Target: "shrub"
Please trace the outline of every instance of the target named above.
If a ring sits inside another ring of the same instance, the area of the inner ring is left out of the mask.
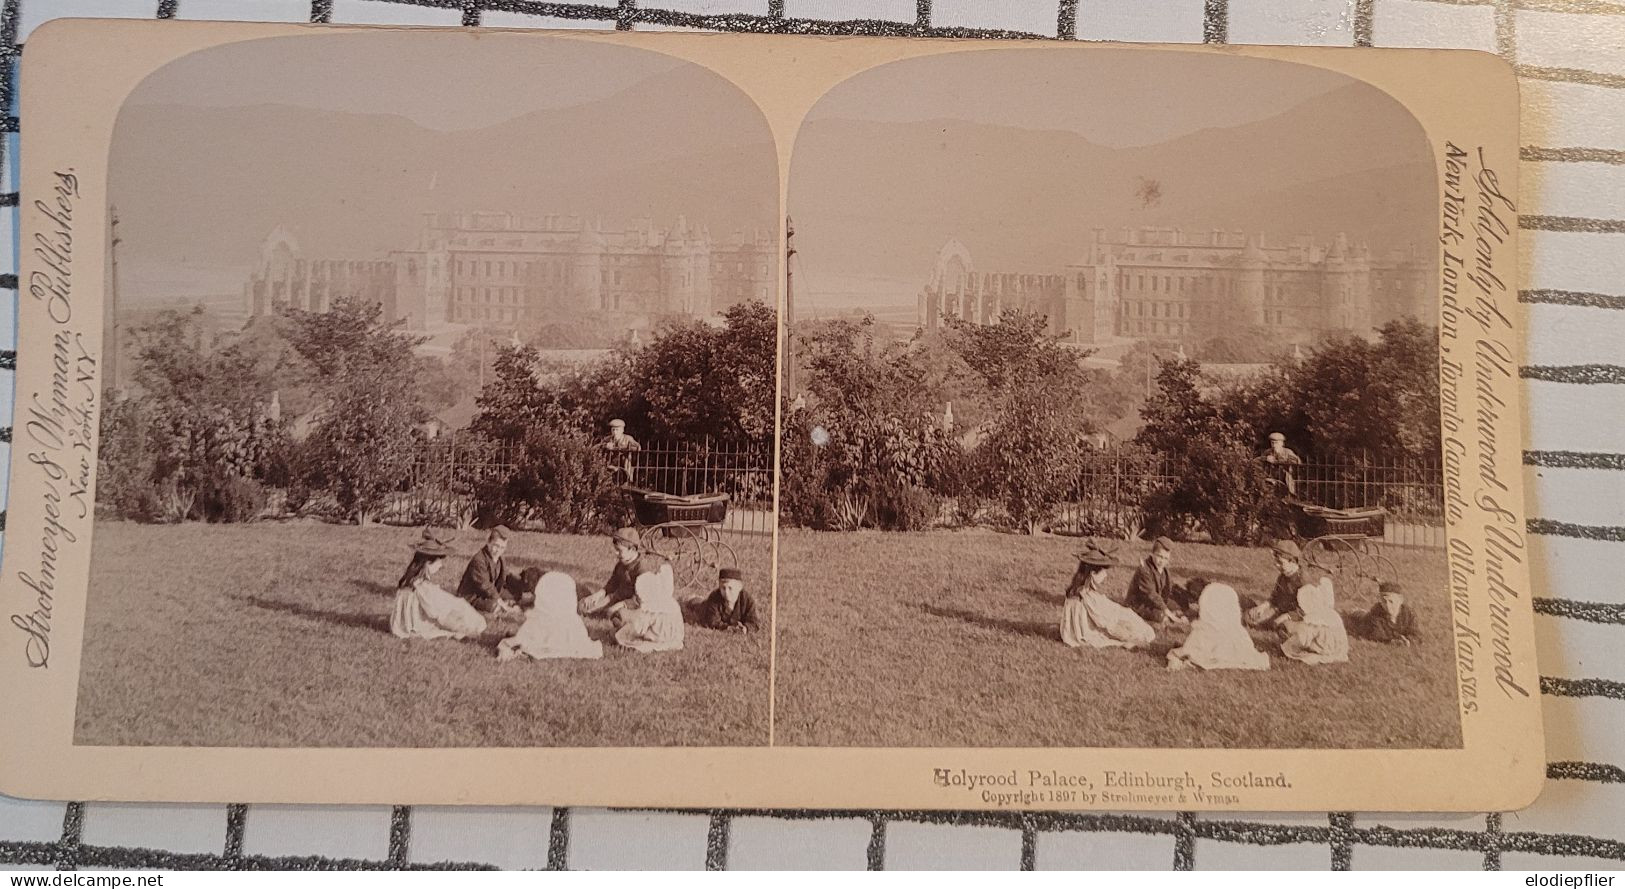
[[[540,427],[526,431],[513,469],[505,474],[493,475],[477,486],[484,524],[504,523],[566,533],[604,533],[626,520],[626,500],[602,454],[589,437],[572,431]]]
[[[1152,495],[1146,506],[1148,532],[1173,537],[1186,537],[1197,527],[1205,529],[1213,543],[1241,545],[1255,543],[1278,532],[1277,521],[1271,516],[1280,504],[1268,485],[1261,464],[1251,458],[1250,449],[1239,433],[1225,434],[1216,428],[1211,436],[1189,440],[1174,462],[1174,482]]]
[[[122,485],[112,494],[100,499],[111,504],[120,516],[129,520],[146,523],[157,523],[165,520],[166,508],[163,493],[159,486],[149,480],[141,480]]]
[[[837,525],[836,511],[830,495],[828,466],[821,447],[812,441],[812,430],[805,411],[794,410],[786,413],[779,445],[780,476],[779,499],[779,516],[784,525],[823,530],[831,529]]]
[[[1023,409],[1021,402],[1015,402],[993,425],[988,435],[978,446],[977,457],[981,493],[1003,506],[1018,529],[1031,533],[1050,521],[1078,478],[1088,446],[1081,435],[1069,425],[1068,418],[1034,403],[1030,409]]]
[[[158,488],[158,520],[165,523],[176,524],[184,521],[192,515],[196,499],[196,490],[180,486],[174,479],[170,480]]]
[[[255,480],[221,472],[214,472],[204,478],[197,491],[196,507],[205,521],[224,523],[244,523],[254,521],[264,511],[269,499],[269,494],[265,486]]]
[[[914,531],[925,530],[934,524],[941,509],[941,498],[927,489],[912,485],[891,481],[880,484],[873,493],[870,500],[874,523],[883,530],[894,531]]]

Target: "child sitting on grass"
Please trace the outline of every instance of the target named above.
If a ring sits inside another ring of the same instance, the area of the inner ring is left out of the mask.
[[[1183,645],[1167,653],[1167,661],[1169,670],[1178,670],[1194,667],[1206,670],[1232,669],[1245,670],[1267,670],[1270,666],[1269,656],[1256,648],[1242,621],[1242,614],[1237,593],[1229,585],[1204,583],[1200,589],[1199,612]]]
[[[735,632],[755,632],[761,628],[752,597],[744,588],[743,572],[739,568],[725,567],[720,570],[718,588],[711,593],[701,606],[700,623],[711,629]]]
[[[500,661],[507,661],[523,655],[536,659],[576,658],[595,659],[602,656],[602,644],[589,638],[584,624],[577,612],[576,584],[569,575],[559,572],[542,573],[538,568],[529,568],[521,575],[527,587],[535,593],[534,606],[526,613],[524,623],[515,634],[499,643],[497,656]]]
[[[1404,602],[1404,590],[1398,582],[1382,582],[1379,587],[1380,601],[1360,619],[1358,630],[1361,636],[1372,641],[1409,645],[1416,640],[1418,629],[1414,614]]]
[[[614,638],[619,645],[644,653],[682,649],[684,641],[684,626],[681,608],[674,595],[675,590],[674,573],[670,564],[661,564],[657,572],[638,575],[635,582],[635,594],[618,613],[615,619],[619,625]]]
[[[1349,642],[1341,615],[1335,610],[1333,585],[1329,577],[1322,577],[1318,583],[1301,587],[1297,593],[1298,613],[1284,622],[1285,635],[1281,649],[1285,656],[1310,664],[1325,664],[1345,662],[1349,659]]]

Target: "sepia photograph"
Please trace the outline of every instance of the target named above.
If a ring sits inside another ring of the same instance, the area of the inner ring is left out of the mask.
[[[20,160],[18,331],[44,348],[17,353],[18,414],[0,591],[13,615],[0,788],[26,799],[722,809],[1155,811],[1507,811],[1529,803],[1546,779],[1531,587],[1521,475],[1517,76],[1487,53],[732,35],[77,20],[44,25],[30,37]]]
[[[185,55],[146,77],[121,106],[109,151],[103,384],[93,546],[73,740],[80,745],[191,747],[519,747],[748,746],[768,743],[774,421],[780,256],[777,148],[760,108],[736,86],[702,66],[633,46],[540,37],[515,40],[396,31],[310,34],[231,42]]]
[[[1036,49],[949,53],[884,64],[844,81],[814,105],[797,137],[787,188],[790,219],[776,636],[776,743],[813,747],[1460,748],[1463,743],[1447,573],[1441,410],[1437,235],[1439,182],[1425,129],[1404,105],[1373,85],[1312,65],[1231,55],[1126,49],[1092,54]]]

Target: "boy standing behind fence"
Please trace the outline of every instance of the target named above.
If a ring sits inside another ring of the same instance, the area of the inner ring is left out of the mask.
[[[641,450],[641,446],[637,440],[625,432],[625,422],[620,419],[613,419],[609,425],[609,435],[601,442],[600,447],[605,451],[612,471],[616,473],[620,482],[631,485],[634,481],[634,471],[632,453]]]

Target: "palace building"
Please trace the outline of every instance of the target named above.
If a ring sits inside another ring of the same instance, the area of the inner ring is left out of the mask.
[[[251,315],[265,315],[279,304],[319,312],[345,296],[382,304],[388,317],[406,320],[408,329],[423,330],[445,322],[516,327],[577,315],[606,313],[621,317],[630,328],[650,327],[664,317],[709,317],[738,302],[755,299],[770,303],[776,298],[777,244],[771,235],[737,233],[723,243],[714,242],[705,227],[693,227],[681,216],[670,229],[657,229],[646,216],[617,231],[573,216],[528,216],[485,212],[425,214],[417,247],[390,252],[385,260],[304,258],[290,234],[279,226],[264,243],[260,264],[245,287],[244,296]]]
[[[1062,270],[1043,274],[978,273],[964,245],[951,240],[939,253],[933,275],[919,295],[918,314],[921,326],[934,330],[946,315],[981,324],[995,323],[1004,308],[1019,308],[1048,317],[1052,332],[1071,342],[1101,345],[1129,339],[1201,339],[1257,327],[1276,332],[1284,342],[1310,342],[1343,332],[1365,336],[1387,321],[1410,315],[1429,320],[1436,311],[1431,298],[1431,261],[1415,251],[1374,259],[1366,247],[1353,245],[1341,234],[1325,246],[1301,236],[1285,244],[1269,244],[1263,236],[1215,230],[1191,234],[1176,228],[1123,229],[1115,238],[1096,228],[1082,257]]]

